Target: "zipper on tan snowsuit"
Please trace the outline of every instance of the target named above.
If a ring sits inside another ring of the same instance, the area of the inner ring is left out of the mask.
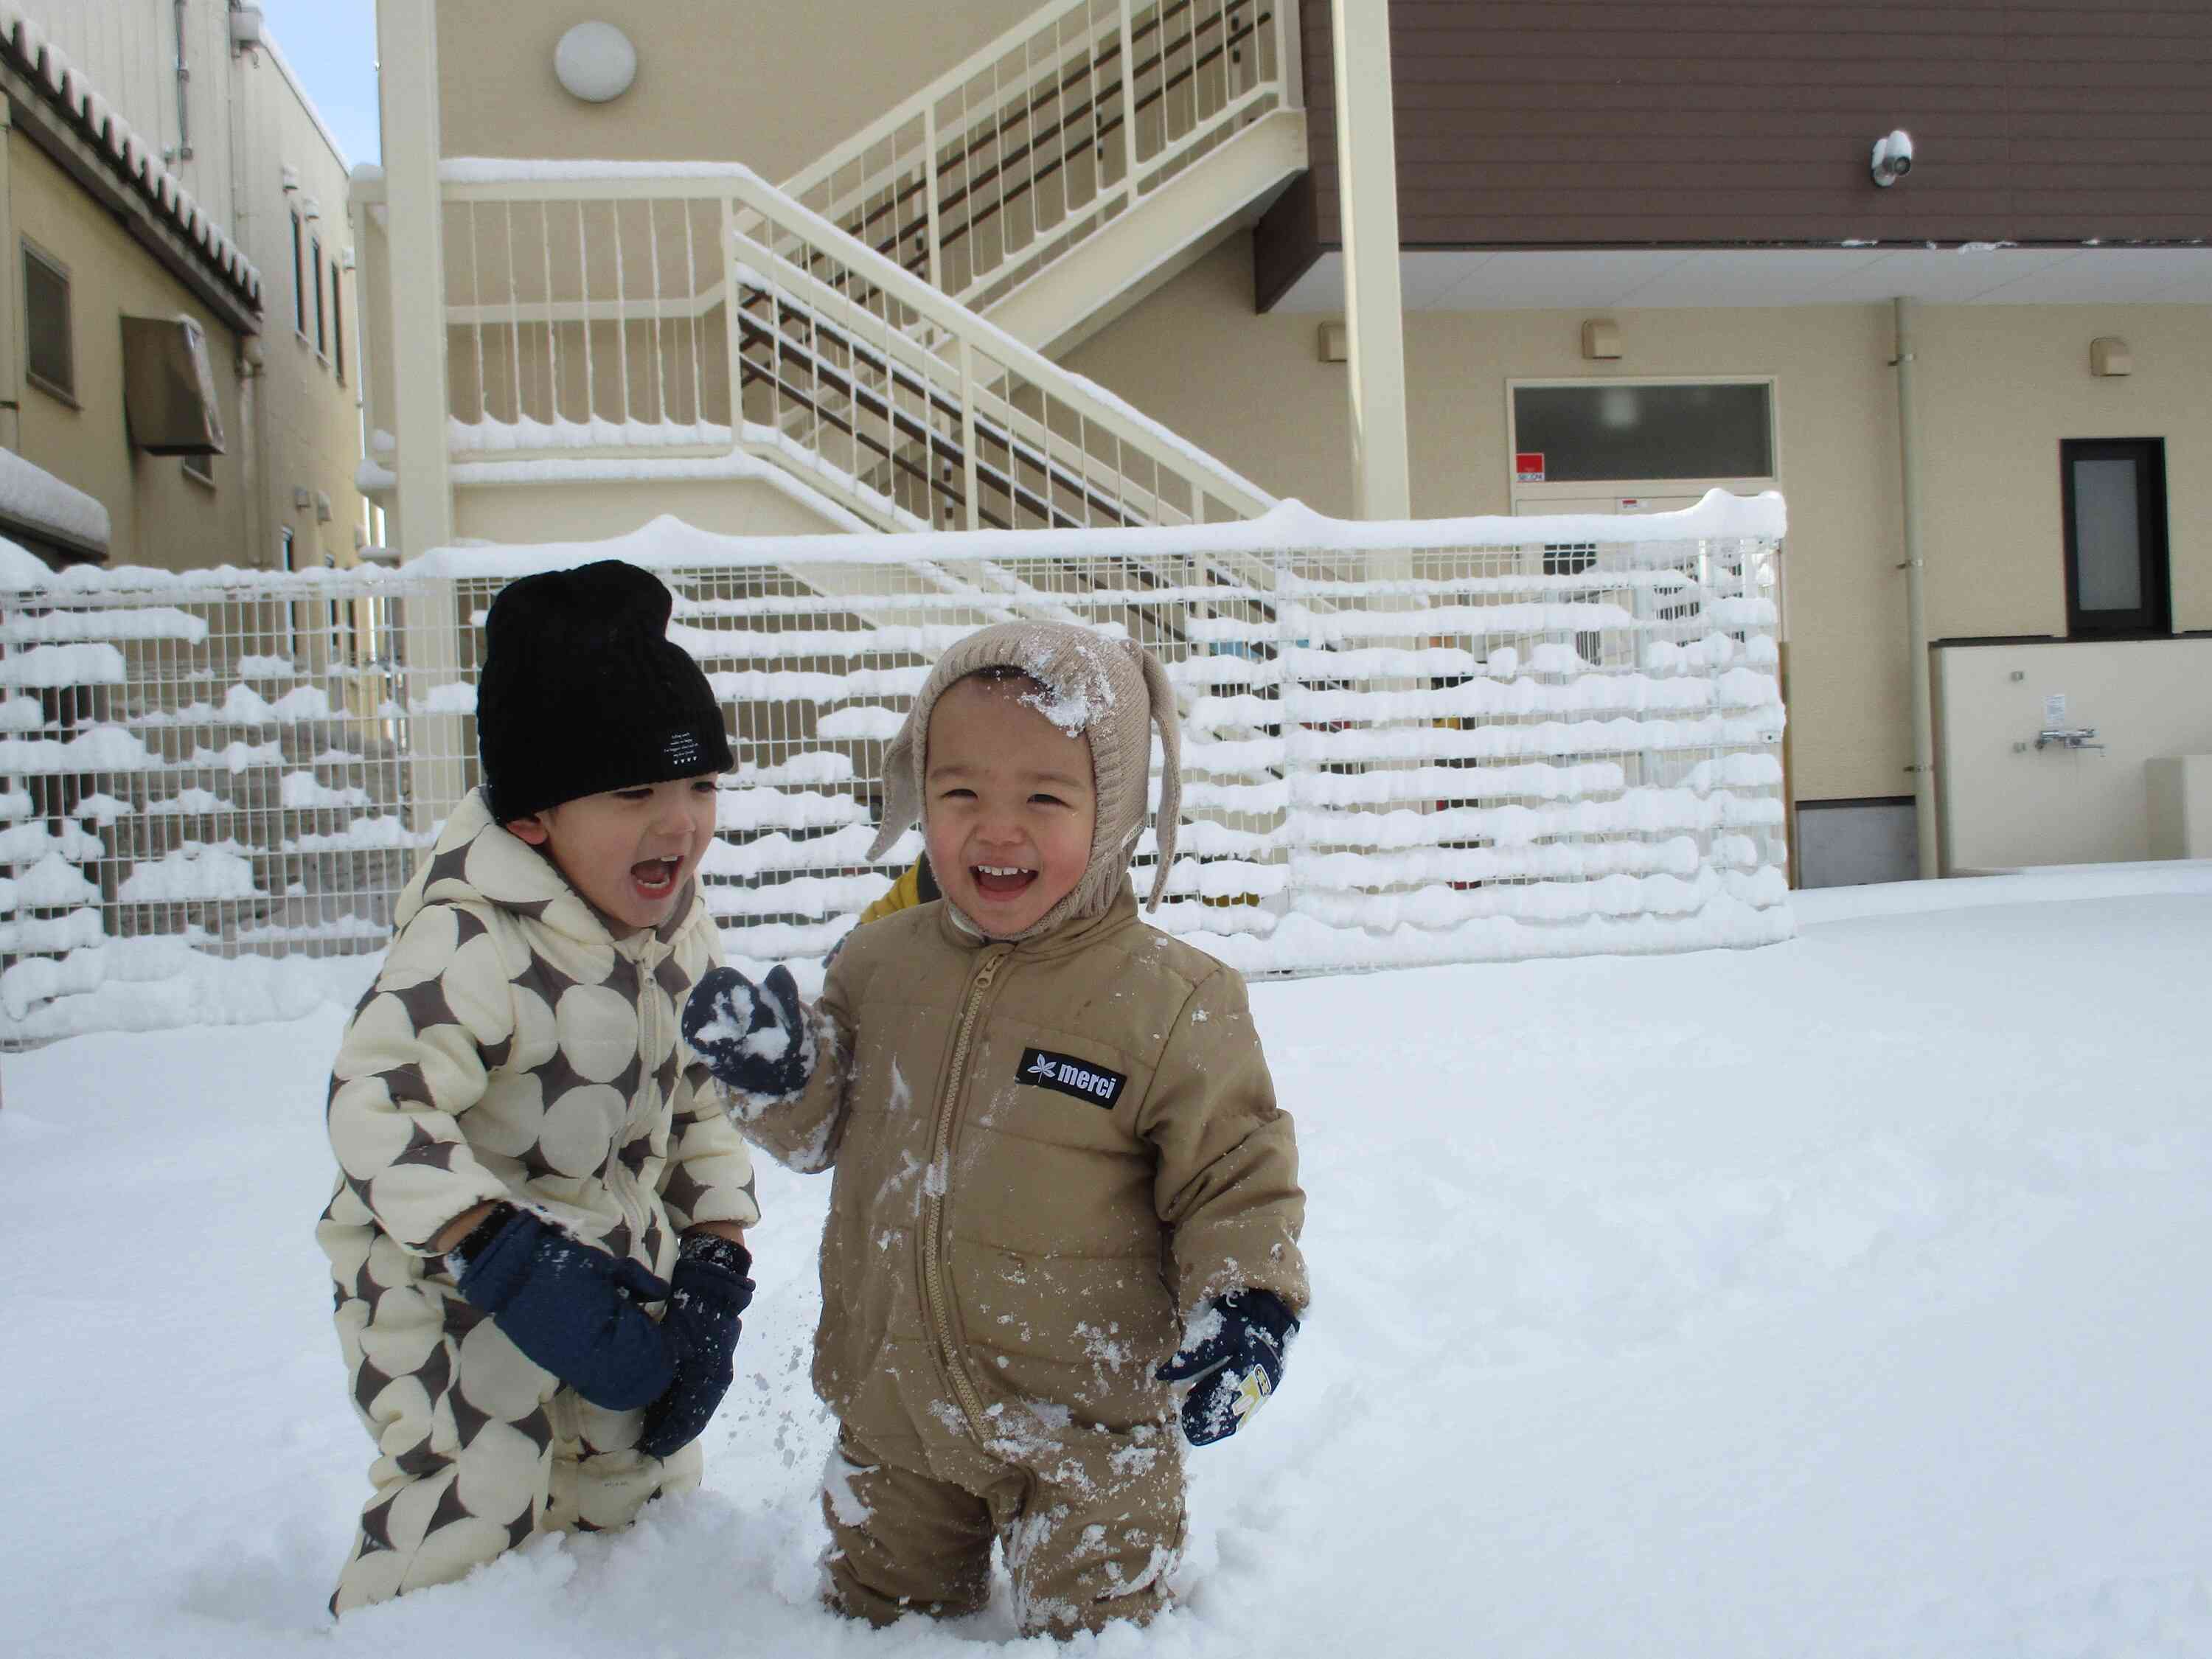
[[[978,1440],[985,1438],[984,1408],[956,1346],[948,1313],[944,1259],[944,1191],[929,1191],[929,1173],[943,1159],[941,1181],[949,1187],[951,1139],[956,1107],[963,1089],[969,1051],[981,1005],[1007,953],[987,951],[969,992],[924,1172],[922,1247],[926,1308],[949,1379]]]

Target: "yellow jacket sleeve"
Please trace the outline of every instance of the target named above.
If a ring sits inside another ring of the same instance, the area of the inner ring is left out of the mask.
[[[900,910],[925,902],[921,888],[921,864],[918,861],[904,872],[884,894],[862,912],[856,925],[864,926]]]

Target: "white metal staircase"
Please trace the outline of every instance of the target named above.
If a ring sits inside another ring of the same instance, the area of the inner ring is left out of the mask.
[[[1058,0],[776,189],[738,165],[449,161],[442,165],[450,449],[477,476],[549,477],[507,463],[590,459],[599,479],[630,463],[736,456],[777,470],[864,524],[882,529],[1089,527],[1218,521],[1263,511],[1270,499],[1216,461],[1039,354],[1037,342],[1070,339],[1267,197],[1304,163],[1303,115],[1296,109],[1295,42],[1279,0]],[[356,189],[361,236],[384,266],[405,255],[380,237],[380,183]]]
[[[1305,123],[1299,104],[1293,4],[1282,0],[1057,0],[783,183],[786,192],[1028,344],[1050,349],[1070,340],[1306,167]]]

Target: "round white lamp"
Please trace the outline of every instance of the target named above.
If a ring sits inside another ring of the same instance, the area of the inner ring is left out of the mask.
[[[635,48],[621,29],[605,21],[589,21],[574,26],[562,37],[555,52],[555,72],[562,88],[579,100],[596,103],[610,101],[627,91],[634,81],[637,65]]]

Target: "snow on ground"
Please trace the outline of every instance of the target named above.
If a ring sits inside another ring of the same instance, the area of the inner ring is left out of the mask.
[[[1196,1454],[1187,1604],[1151,1632],[1079,1640],[1079,1654],[1234,1655],[1756,1656],[2110,1656],[2212,1654],[2212,873],[2199,866],[2112,891],[2109,878],[2037,878],[2015,896],[1981,882],[1982,908],[1906,910],[1902,891],[1819,898],[1799,940],[1756,951],[1428,969],[1258,987],[1255,1006],[1304,1151],[1317,1306],[1277,1401],[1235,1442]],[[824,1184],[770,1170],[738,1387],[708,1435],[708,1486],[618,1536],[539,1541],[471,1579],[326,1625],[321,1610],[362,1496],[370,1446],[349,1413],[311,1224],[329,1179],[319,1109],[338,1010],[281,1025],[74,1039],[6,1062],[0,1155],[16,1179],[0,1215],[9,1472],[0,1516],[0,1627],[14,1656],[948,1655],[1012,1639],[1004,1602],[963,1627],[842,1626],[813,1607],[814,1485],[829,1439],[803,1374]]]

